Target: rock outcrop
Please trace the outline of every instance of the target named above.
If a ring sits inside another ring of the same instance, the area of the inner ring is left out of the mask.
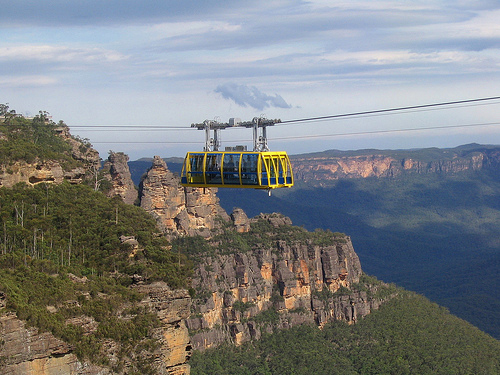
[[[37,329],[32,327],[27,327],[24,322],[18,319],[14,313],[5,313],[0,316],[0,334],[3,344],[0,348],[0,354],[1,362],[0,372],[5,375],[44,374],[98,374],[102,370],[96,366],[87,366],[93,368],[94,372],[80,372],[84,366],[72,352],[72,348],[62,341],[56,338],[52,334],[45,332],[41,332]]]
[[[250,220],[249,220],[247,215],[246,214],[243,210],[239,208],[235,208],[231,214],[230,216],[234,226],[236,227],[236,231],[240,233],[248,232],[250,229]]]
[[[277,214],[259,216],[251,221],[267,222],[281,234],[267,244],[261,244],[245,252],[227,252],[201,258],[192,281],[198,295],[193,304],[193,314],[188,321],[188,327],[194,333],[191,340],[194,349],[202,350],[225,342],[240,343],[260,337],[261,333],[305,323],[315,323],[321,327],[329,321],[340,319],[352,323],[379,307],[381,300],[370,298],[366,290],[358,290],[352,286],[359,284],[362,272],[360,263],[349,237],[336,233],[335,239],[320,243],[313,235],[292,226],[290,219]],[[257,237],[266,235],[257,232],[248,234]],[[298,239],[302,234],[305,239]]]
[[[18,183],[22,182],[32,186],[41,183],[50,183],[59,184],[65,181],[76,184],[81,183],[86,175],[91,173],[92,170],[97,170],[99,163],[99,153],[89,145],[82,142],[72,137],[69,132],[69,127],[65,126],[60,126],[55,129],[56,134],[71,146],[70,156],[77,166],[68,166],[66,161],[58,160],[43,160],[37,159],[33,162],[28,163],[22,160],[12,161],[7,165],[0,165],[0,187],[11,187]]]
[[[110,152],[108,159],[104,164],[103,168],[104,174],[111,184],[111,188],[107,193],[108,198],[116,195],[120,196],[125,204],[134,204],[138,197],[138,192],[132,180],[130,170],[128,164],[129,157],[125,154],[121,152],[116,153],[114,152]]]
[[[164,232],[170,235],[200,235],[204,237],[210,237],[212,229],[216,228],[218,218],[229,220],[227,213],[220,207],[219,200],[216,196],[217,189],[185,188],[180,185],[180,179],[169,170],[164,160],[159,157],[155,156],[151,167],[141,181],[139,189],[141,207],[153,215]]]
[[[76,184],[81,183],[88,170],[83,167],[78,167],[67,170],[63,169],[62,165],[57,161],[38,161],[34,163],[27,163],[20,160],[5,168],[0,170],[0,187],[12,187],[16,184],[22,182],[32,186],[41,183],[50,183],[59,184],[65,181]]]
[[[54,374],[105,375],[126,373],[126,369],[119,372],[112,371],[111,367],[127,369],[132,367],[130,362],[135,359],[115,355],[119,352],[119,344],[111,341],[107,342],[104,346],[106,356],[109,360],[109,366],[103,367],[84,361],[80,361],[73,352],[73,348],[48,332],[41,332],[36,328],[26,326],[25,322],[18,319],[15,313],[7,312],[0,314],[0,373],[7,375],[50,375]],[[189,317],[191,300],[186,290],[172,290],[164,283],[136,286],[137,290],[146,296],[140,303],[157,314],[162,324],[153,331],[152,336],[160,345],[153,351],[146,351],[142,354],[156,374],[167,375],[188,375],[191,371],[187,362],[191,354],[191,347],[188,331],[184,322]],[[97,330],[98,323],[81,317],[73,319],[70,323],[80,325],[87,331]],[[5,294],[0,293],[0,309],[5,305]]]
[[[189,375],[190,369],[188,362],[192,352],[190,341],[189,333],[185,323],[190,314],[191,299],[187,291],[183,289],[171,290],[166,283],[159,282],[151,284],[137,287],[138,290],[147,296],[141,303],[156,313],[162,323],[161,327],[157,329],[155,336],[160,344],[159,349],[155,352],[156,356],[154,359],[154,368],[157,374],[185,375]]]
[[[56,133],[68,143],[71,145],[71,151],[72,157],[76,160],[92,165],[99,165],[100,159],[98,151],[92,148],[88,141],[77,138],[75,138],[70,134],[69,127],[65,125],[61,125],[56,129]]]

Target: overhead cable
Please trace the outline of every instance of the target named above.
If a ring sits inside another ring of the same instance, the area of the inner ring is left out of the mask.
[[[271,137],[272,140],[283,140],[304,139],[332,137],[354,136],[361,135],[392,133],[408,132],[428,130],[459,128],[479,127],[484,126],[496,126],[500,125],[500,122],[489,122],[487,123],[466,124],[456,125],[447,125],[424,127],[419,127],[400,129],[393,129],[381,130],[365,131],[329,134],[306,135],[279,137]],[[128,142],[124,141],[107,141],[101,142],[91,142],[97,144],[202,144],[202,141],[157,141],[132,141]],[[232,142],[246,142],[251,140],[249,139],[229,140]]]
[[[388,109],[375,110],[356,112],[326,116],[313,117],[300,119],[282,121],[280,124],[287,124],[292,123],[312,121],[341,118],[368,115],[410,110],[444,106],[448,106],[460,104],[473,103],[495,100],[500,99],[500,96],[494,96],[496,97],[491,97],[472,99],[456,101],[435,103],[429,104],[410,106],[390,108]]]

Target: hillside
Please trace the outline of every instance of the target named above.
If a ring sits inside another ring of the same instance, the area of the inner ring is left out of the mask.
[[[220,189],[218,195],[224,208],[241,207],[251,216],[265,210],[279,211],[290,217],[294,222],[310,230],[321,228],[344,232],[350,235],[366,272],[388,282],[392,282],[418,292],[447,307],[454,313],[500,339],[500,319],[497,313],[500,307],[500,279],[498,275],[500,255],[498,226],[500,222],[500,177],[499,159],[500,147],[475,145],[469,145],[451,149],[400,150],[396,151],[367,150],[352,152],[329,151],[322,153],[293,156],[297,185],[289,190],[275,191],[271,200],[255,191],[241,193],[227,189]]]
[[[157,235],[158,230],[152,217],[138,207],[126,205],[118,199],[110,199],[86,186],[64,184],[55,186],[39,185],[33,188],[18,185],[12,189],[0,188],[2,226],[0,262],[0,293],[3,297],[3,312],[0,316],[0,330],[2,337],[0,348],[1,363],[15,374],[24,372],[23,368],[30,362],[43,368],[35,359],[57,356],[61,367],[78,368],[78,361],[86,361],[119,373],[125,368],[133,369],[147,374],[152,364],[139,358],[161,358],[161,352],[157,348],[167,336],[160,340],[161,333],[168,324],[151,311],[152,306],[143,296],[158,293],[144,288],[143,283],[164,282],[174,288],[186,286],[191,269],[184,256],[167,251],[167,241]],[[175,297],[167,286],[162,301],[187,299],[187,292]],[[33,348],[30,353],[23,353],[27,333]],[[52,348],[44,346],[43,341],[54,343]],[[54,336],[40,337],[42,332],[49,332]],[[24,320],[29,332],[17,319]],[[174,316],[187,314],[173,311]],[[44,353],[44,348],[50,349],[48,355]],[[189,302],[185,301],[186,308],[189,312]]]

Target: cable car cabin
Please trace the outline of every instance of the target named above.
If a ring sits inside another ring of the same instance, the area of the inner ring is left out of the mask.
[[[262,152],[232,151],[209,151],[207,152],[188,152],[184,161],[181,177],[181,185],[188,187],[214,187],[239,188],[272,189],[293,186],[293,175],[290,161],[286,152],[274,152],[268,151]]]

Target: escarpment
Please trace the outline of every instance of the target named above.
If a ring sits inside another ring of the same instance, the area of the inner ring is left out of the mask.
[[[231,230],[211,239],[214,251],[206,250],[198,255],[192,285],[196,292],[191,316],[186,322],[192,334],[191,340],[194,349],[201,350],[228,342],[236,344],[259,338],[262,333],[306,323],[314,323],[320,327],[332,320],[343,320],[352,323],[379,307],[384,300],[376,297],[378,286],[360,287],[363,277],[360,263],[349,237],[338,233],[320,232],[311,233],[292,225],[289,219],[278,214],[260,216],[249,220],[251,227],[247,233]],[[242,225],[238,219],[238,229]]]
[[[433,174],[437,173],[454,174],[470,171],[475,171],[491,167],[496,168],[500,162],[500,153],[498,148],[476,145],[468,145],[450,149],[424,149],[400,151],[366,150],[357,152],[343,151],[327,151],[320,153],[299,155],[292,157],[295,178],[306,182],[335,180],[349,178],[367,178],[371,177],[384,178],[401,176],[407,174]]]
[[[102,289],[84,292],[78,286],[69,298],[53,306],[39,305],[44,317],[58,316],[59,329],[75,330],[82,340],[64,342],[54,329],[30,327],[14,313],[15,307],[7,305],[9,288],[0,291],[0,372],[7,374],[80,374],[85,375],[140,372],[144,369],[156,374],[189,374],[189,359],[193,349],[203,349],[227,342],[238,344],[258,338],[264,333],[310,322],[321,327],[329,321],[340,319],[353,323],[385,301],[377,294],[382,284],[372,285],[364,279],[359,260],[348,237],[339,233],[321,232],[311,233],[293,226],[290,219],[278,214],[262,214],[250,220],[242,209],[234,209],[230,216],[220,207],[216,189],[184,188],[160,157],[155,157],[151,167],[144,175],[137,191],[134,186],[127,163],[129,157],[122,153],[111,153],[102,171],[98,171],[99,157],[87,142],[71,137],[66,126],[54,129],[56,140],[64,139],[64,155],[55,156],[46,150],[31,161],[11,160],[1,165],[0,186],[9,187],[20,181],[32,186],[45,182],[59,184],[66,180],[77,185],[85,180],[96,189],[106,184],[108,197],[118,196],[129,205],[137,202],[155,218],[162,233],[171,242],[140,244],[146,232],[164,241],[157,227],[136,233],[115,233],[96,241],[105,226],[123,225],[124,212],[135,207],[126,206],[119,210],[117,205],[96,216],[108,219],[94,234],[88,231],[84,239],[76,241],[75,216],[69,218],[61,249],[54,258],[57,272],[40,271],[55,280],[69,278],[68,283],[86,283],[84,275],[114,278],[128,277],[125,289],[138,291],[141,296],[134,307],[121,305],[114,308],[108,322],[116,325],[106,326],[82,307],[103,305],[113,297]],[[150,277],[161,268],[151,268],[152,262],[158,262],[170,273],[190,265],[184,256],[189,256],[194,265],[190,294],[186,289],[173,290],[165,283]],[[52,252],[52,242],[48,245],[47,228],[33,227],[24,250],[24,267],[28,267],[32,259],[48,261],[45,252]],[[121,339],[120,330],[146,312],[155,324],[134,338],[133,350]],[[83,265],[93,256],[112,264],[113,269],[96,271],[93,266],[85,268],[78,277],[67,274],[58,266]],[[88,337],[99,340],[85,355],[76,352]],[[92,254],[101,244],[107,252]],[[16,218],[24,223],[24,213],[16,212]],[[107,336],[99,334],[100,330],[114,331]],[[26,322],[37,325],[25,315]],[[134,221],[141,216],[135,211]],[[32,208],[37,213],[38,202]],[[98,352],[91,355],[94,346]],[[44,208],[55,207],[46,203]],[[71,310],[73,315],[62,314]]]

